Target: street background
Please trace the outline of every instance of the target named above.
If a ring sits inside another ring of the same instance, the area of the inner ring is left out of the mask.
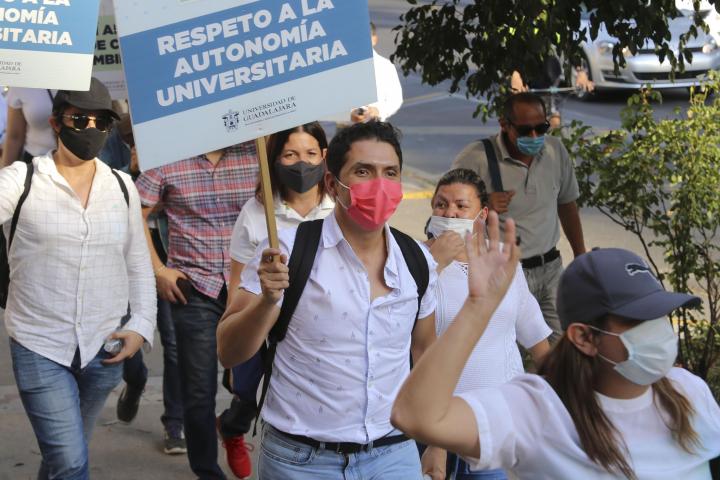
[[[451,96],[447,92],[447,85],[432,87],[422,85],[417,74],[402,78],[405,102],[403,107],[390,121],[402,130],[405,167],[403,174],[406,197],[390,223],[417,238],[424,238],[422,229],[430,213],[428,194],[439,176],[447,170],[455,157],[468,142],[498,132],[497,119],[491,119],[486,123],[472,117],[478,101],[465,98],[461,93]],[[162,453],[162,425],[159,418],[162,413],[162,349],[156,334],[155,349],[145,357],[150,374],[138,416],[130,426],[118,423],[115,416],[115,408],[122,385],[111,395],[100,417],[90,448],[91,477],[109,479],[194,479],[184,455],[171,457]],[[0,334],[0,453],[0,480],[35,479],[40,459],[38,447],[18,395],[12,372],[7,335],[3,327]],[[562,105],[561,112],[565,123],[576,118],[600,130],[619,127],[619,114],[631,93],[605,94],[595,102],[585,103],[568,98]],[[596,210],[583,209],[581,215],[587,247],[624,247],[642,254],[640,243]],[[399,23],[398,16],[408,8],[405,0],[370,0],[371,17],[377,26],[380,39],[377,51],[388,57],[393,51],[394,32],[390,29]],[[664,92],[664,103],[657,108],[658,115],[672,115],[675,107],[686,105],[688,94],[684,89]],[[230,396],[220,387],[217,402],[218,413],[229,405]],[[573,257],[564,237],[559,245],[565,264]],[[229,475],[222,448],[220,463]],[[259,446],[259,437],[249,441]],[[333,133],[333,128],[328,124],[328,133]]]

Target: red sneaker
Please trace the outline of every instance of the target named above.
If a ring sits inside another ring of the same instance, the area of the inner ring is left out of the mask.
[[[240,479],[245,479],[250,477],[252,473],[252,465],[249,453],[255,448],[252,444],[246,444],[244,440],[244,435],[232,437],[222,437],[222,444],[226,451],[226,456],[228,465],[235,476]]]

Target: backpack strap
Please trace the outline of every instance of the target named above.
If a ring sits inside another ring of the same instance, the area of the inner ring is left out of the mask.
[[[0,228],[0,308],[6,308],[10,280],[9,251],[14,237],[22,206],[29,194],[34,167],[32,162],[26,164],[26,174],[23,191],[19,198],[13,214],[9,235],[6,240],[4,233]]]
[[[22,207],[30,192],[32,176],[34,171],[34,167],[32,162],[27,164],[26,175],[24,185],[24,189],[19,199],[13,215],[8,240],[7,250],[9,251],[12,243]]]
[[[289,287],[285,290],[280,313],[276,322],[269,334],[267,343],[262,354],[264,374],[261,395],[258,405],[253,434],[256,435],[257,423],[269,386],[277,346],[286,336],[290,321],[299,301],[311,272],[319,245],[322,232],[323,220],[314,220],[301,223],[298,227],[295,240],[288,264],[289,274]]]
[[[485,150],[493,191],[498,192],[502,192],[504,191],[497,155],[491,140],[488,137],[482,140]]]
[[[111,169],[112,174],[114,175],[118,182],[124,197],[126,203],[129,209],[129,193],[126,185],[122,178],[119,174],[115,169]]]
[[[392,227],[390,229],[401,251],[406,264],[417,286],[418,300],[418,309],[415,320],[417,322],[420,310],[421,301],[424,296],[429,284],[429,267],[425,256],[421,248],[413,238],[406,234]]]

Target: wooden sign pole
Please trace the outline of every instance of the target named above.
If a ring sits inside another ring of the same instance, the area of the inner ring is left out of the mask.
[[[261,137],[256,140],[256,144],[260,168],[261,180],[262,199],[265,211],[267,229],[268,233],[269,245],[272,248],[279,248],[279,243],[274,209],[273,196],[270,179],[270,175],[266,144],[266,137]]]

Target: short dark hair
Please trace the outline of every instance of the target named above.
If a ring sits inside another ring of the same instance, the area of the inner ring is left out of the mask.
[[[507,120],[513,121],[515,105],[519,104],[536,105],[541,105],[544,115],[547,116],[547,110],[543,98],[534,93],[528,92],[521,92],[509,96],[504,102],[503,113],[503,117]]]
[[[273,134],[268,138],[267,144],[268,162],[271,188],[273,195],[280,195],[281,199],[286,200],[287,194],[287,187],[281,183],[275,171],[274,165],[278,160],[290,136],[294,133],[307,133],[316,139],[321,149],[324,150],[328,148],[328,144],[326,135],[321,125],[316,121],[305,124]],[[261,200],[261,193],[262,189],[260,179],[259,178],[255,193],[257,199]],[[319,192],[321,196],[325,194],[325,186],[323,180],[319,184]]]
[[[372,22],[370,22],[371,35],[376,35],[376,25]]]
[[[442,176],[438,182],[432,198],[434,199],[437,194],[440,187],[455,184],[462,184],[469,185],[475,188],[477,195],[481,202],[481,206],[484,207],[488,205],[488,196],[486,186],[484,182],[476,172],[472,170],[463,168],[458,168],[449,171]]]
[[[353,143],[365,140],[373,140],[390,144],[393,148],[399,159],[400,167],[402,170],[403,159],[400,144],[400,131],[387,122],[377,121],[373,120],[365,123],[357,123],[339,130],[331,141],[328,148],[327,161],[328,170],[337,178],[339,178],[340,172],[347,160],[346,156]]]

